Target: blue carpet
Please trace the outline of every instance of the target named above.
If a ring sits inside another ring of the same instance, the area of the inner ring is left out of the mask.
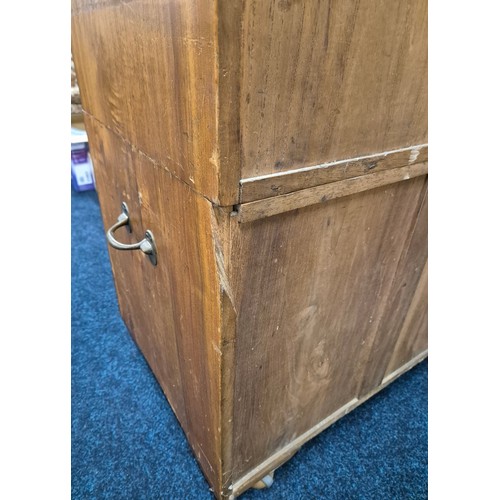
[[[182,431],[161,390],[144,359],[129,336],[119,314],[97,197],[94,192],[72,193],[72,499],[212,499],[207,484],[192,454]],[[423,362],[390,386],[307,444],[287,463],[276,472],[274,485],[268,490],[253,490],[239,497],[247,500],[296,499],[427,499],[427,362]]]

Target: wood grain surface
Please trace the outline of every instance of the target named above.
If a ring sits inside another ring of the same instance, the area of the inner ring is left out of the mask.
[[[239,181],[241,177],[240,97],[241,85],[240,51],[242,23],[242,15],[245,3],[244,1],[232,1],[225,0],[217,2],[218,52],[217,76],[218,80],[218,107],[217,111],[218,133],[219,179],[219,196],[220,204],[224,206],[232,205],[238,203],[239,189]]]
[[[241,68],[241,117],[242,179],[337,160],[373,154],[427,142],[427,0],[310,0],[247,0],[243,17]]]
[[[383,389],[389,384],[405,373],[427,357],[427,351],[423,351],[405,364],[399,366],[396,370],[392,371],[385,377],[383,382],[373,391],[360,398],[354,398],[346,404],[321,421],[304,433],[298,436],[287,445],[269,456],[266,460],[237,480],[234,484],[233,491],[236,496],[240,495],[254,484],[256,478],[260,478],[272,471],[278,468],[297,453],[304,444],[356,408],[368,399]]]
[[[109,251],[121,313],[134,339],[142,351],[166,395],[184,430],[206,477],[219,495],[221,480],[221,360],[224,349],[220,327],[223,284],[219,286],[212,228],[211,204],[160,166],[132,148],[113,132],[87,116],[86,121],[95,168],[96,182],[105,228],[110,227],[119,215],[122,200],[128,204],[133,232],[129,234],[123,227],[115,236],[126,244],[142,239],[147,228],[153,232],[158,249],[158,263],[155,268],[141,251]]]
[[[224,207],[238,203],[238,180],[247,178],[364,156],[426,143],[427,139],[427,3],[423,0],[401,0],[395,5],[387,0],[375,4],[367,0],[311,1],[274,0],[238,2],[148,0],[128,2],[73,0],[72,42],[84,109],[201,194]]]
[[[247,222],[308,206],[329,201],[334,199],[369,190],[382,186],[407,180],[427,174],[428,166],[426,162],[364,175],[340,181],[304,189],[287,194],[275,197],[242,204],[238,210],[238,221]]]
[[[213,200],[218,200],[217,100],[215,4],[215,0],[198,0],[191,2],[176,2],[169,0],[118,1],[110,0],[72,0],[72,47],[84,110],[124,138],[129,143],[161,165],[196,191]]]
[[[419,163],[427,162],[428,156],[428,148],[426,144],[359,158],[355,158],[287,171],[280,173],[270,174],[252,178],[242,179],[240,183],[240,204],[282,195],[312,187],[387,170]]]
[[[411,295],[416,285],[410,280],[404,288],[398,273],[407,266],[423,267],[425,260],[414,261],[411,250],[416,221],[420,214],[427,183],[425,176],[245,224],[233,219],[232,274],[233,294],[238,315],[236,336],[233,450],[233,465],[236,476],[244,474],[354,398],[361,396],[360,387],[367,377],[376,386],[375,380],[370,378],[371,368],[366,362],[378,336],[390,332],[393,324],[406,314],[406,302],[391,301],[390,296],[402,291]],[[424,243],[419,242],[418,247],[425,257]],[[404,365],[411,358],[397,361]],[[390,359],[385,359],[383,374]]]
[[[299,446],[372,395],[427,354],[427,2],[423,0],[248,0],[244,1],[216,0],[72,0],[72,47],[105,227],[115,223],[123,200],[129,205],[133,234],[121,228],[115,236],[126,244],[142,239],[147,228],[154,232],[158,250],[158,265],[154,268],[143,253],[109,250],[122,316],[171,404],[217,499],[232,499],[293,454]]]
[[[428,344],[428,293],[428,268],[427,263],[422,271],[418,285],[409,308],[407,312],[391,358],[386,371],[386,378],[392,372],[400,366],[403,361],[414,354],[426,349]]]
[[[363,362],[365,366],[365,374],[359,390],[360,395],[368,393],[381,384],[384,376],[393,371],[410,359],[427,348],[426,326],[427,322],[427,313],[422,310],[427,307],[427,290],[422,288],[422,274],[426,272],[427,252],[427,230],[428,209],[427,186],[421,192],[420,206],[409,226],[408,234],[390,290],[384,298],[385,306],[384,314],[370,349],[370,356]],[[419,339],[420,343],[416,347],[415,351],[403,349],[398,359],[402,363],[398,365],[393,364],[388,368],[391,357],[399,349],[395,346],[401,342],[400,338],[408,336],[408,330]],[[416,300],[420,301],[418,311],[421,325],[404,324],[408,319],[412,306]]]

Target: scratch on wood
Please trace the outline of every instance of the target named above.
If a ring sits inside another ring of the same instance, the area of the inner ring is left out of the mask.
[[[413,164],[417,159],[420,153],[420,147],[418,147],[413,149],[412,148],[409,159],[409,164]]]
[[[220,356],[222,356],[222,353],[220,349],[216,343],[214,342],[212,342],[212,345],[214,349],[218,354]]]
[[[214,212],[214,208],[212,205],[211,214],[211,219],[212,231],[214,247],[216,262],[217,272],[220,284],[223,289],[227,294],[234,308],[235,301],[233,294],[226,271],[225,267],[223,249],[222,244],[219,237],[217,227],[217,223],[216,218]]]

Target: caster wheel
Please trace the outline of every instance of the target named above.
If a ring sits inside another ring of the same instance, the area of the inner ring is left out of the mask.
[[[271,487],[274,481],[274,470],[253,485],[252,488],[257,489],[263,489]]]

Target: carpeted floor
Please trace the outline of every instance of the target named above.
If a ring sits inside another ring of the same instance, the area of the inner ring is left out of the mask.
[[[144,359],[129,336],[119,314],[97,198],[94,192],[72,193],[72,499],[211,499],[211,494],[177,421]],[[383,391],[304,446],[293,459],[277,470],[274,485],[268,490],[254,490],[242,495],[241,499],[427,499],[427,362],[423,362]]]

